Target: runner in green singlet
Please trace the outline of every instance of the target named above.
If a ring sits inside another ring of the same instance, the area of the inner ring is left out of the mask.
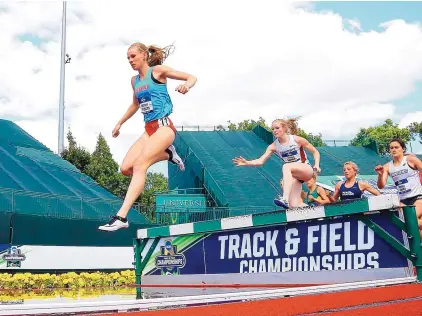
[[[306,192],[302,190],[302,192],[301,196],[303,200],[303,202],[310,206],[313,205],[323,205],[331,203],[324,189],[317,185],[316,183],[317,175],[314,173],[313,177],[308,181],[306,183],[307,189],[308,187],[308,191]]]

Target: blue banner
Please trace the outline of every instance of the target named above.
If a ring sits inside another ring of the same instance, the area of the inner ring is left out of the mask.
[[[225,233],[214,234],[206,239],[204,244],[207,273],[248,273],[271,272],[306,271],[368,269],[403,267],[407,266],[407,260],[361,222],[352,218],[343,218],[334,220],[324,220],[315,222],[236,231]],[[403,240],[401,231],[392,224],[384,217],[377,216],[372,218],[397,239]]]
[[[176,274],[180,275],[199,274],[261,273],[270,272],[319,271],[393,268],[404,268],[408,267],[407,259],[402,256],[386,242],[379,237],[362,222],[352,217],[344,217],[335,219],[308,222],[219,232],[207,235],[198,234],[191,236],[165,238],[156,249],[153,257],[154,263],[150,261],[151,269],[144,274]],[[370,218],[402,243],[403,235],[401,230],[397,227],[383,214],[374,215]]]

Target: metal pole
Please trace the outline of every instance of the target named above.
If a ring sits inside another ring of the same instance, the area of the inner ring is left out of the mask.
[[[416,269],[416,274],[418,282],[422,283],[422,247],[420,233],[418,226],[418,222],[416,214],[416,210],[415,206],[405,206],[403,208],[404,218],[405,216],[406,233],[408,234],[409,242],[409,247],[410,251],[414,257],[413,260],[413,264]]]
[[[66,53],[66,1],[63,1],[62,25],[61,51],[61,63],[60,84],[60,88],[59,111],[59,124],[58,137],[59,135],[58,144],[58,152],[59,156],[62,153],[64,145],[64,101],[65,79],[65,75]]]
[[[134,243],[134,259],[135,271],[136,295],[137,299],[138,299],[142,298],[140,284],[141,286],[141,276],[142,272],[140,268],[141,266],[141,259],[142,261],[141,254],[142,250],[141,249],[141,244],[140,239],[136,238],[135,237],[133,241]]]

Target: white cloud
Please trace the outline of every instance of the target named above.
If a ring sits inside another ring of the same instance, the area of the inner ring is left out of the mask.
[[[422,111],[418,111],[416,112],[408,113],[402,117],[399,123],[399,127],[403,128],[409,126],[411,123],[416,122],[422,122]]]
[[[399,122],[399,127],[403,128],[409,126],[411,123],[416,122],[422,122],[422,111],[418,111],[414,112],[408,113],[403,116]],[[409,147],[408,149],[412,152],[416,154],[422,154],[422,147],[421,140],[417,136],[416,140],[410,142]]]
[[[149,44],[166,45],[176,41],[176,50],[166,63],[177,69],[195,74],[199,79],[197,85],[186,95],[177,94],[174,89],[178,83],[174,81],[169,82],[169,89],[174,105],[172,118],[176,125],[215,125],[262,116],[268,121],[285,116],[303,116],[301,126],[313,133],[322,133],[325,138],[352,138],[358,129],[381,122],[395,113],[393,101],[409,94],[415,82],[422,79],[422,27],[397,20],[382,24],[383,32],[357,32],[359,24],[332,13],[317,13],[310,11],[311,5],[300,6],[278,1],[263,1],[258,7],[254,1],[160,1],[160,11],[145,13],[144,7],[134,2],[117,3],[81,2],[68,2],[67,51],[73,59],[66,67],[66,112],[65,133],[70,125],[77,139],[90,150],[94,149],[97,135],[101,132],[107,139],[116,160],[120,163],[128,148],[144,130],[142,115],[138,113],[122,127],[122,136],[116,139],[111,138],[111,131],[131,102],[130,78],[134,74],[126,60],[127,46],[136,40]],[[0,21],[2,49],[0,53],[0,116],[15,117],[15,121],[53,150],[57,151],[57,123],[60,71],[61,2],[26,3],[6,3],[6,10],[0,12]],[[38,36],[45,41],[39,46],[20,42],[16,36],[29,33]]]
[[[314,114],[312,113],[301,118],[300,124],[305,130],[315,134],[321,133],[325,139],[336,140],[341,135],[342,139],[352,139],[356,134],[360,127],[365,128],[384,121],[388,118],[391,118],[394,112],[394,106],[391,104],[362,104],[362,105],[350,107],[344,106],[337,107],[334,109],[319,111]]]
[[[357,20],[349,19],[345,20],[349,23],[352,29],[357,31],[361,31],[361,25],[359,21]]]

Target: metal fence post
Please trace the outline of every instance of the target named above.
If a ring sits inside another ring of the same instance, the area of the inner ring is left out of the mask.
[[[135,280],[136,286],[136,298],[139,299],[141,298],[141,272],[142,274],[141,267],[141,250],[140,239],[136,238],[133,239],[134,245],[134,254],[135,252],[134,259],[135,270],[136,282]]]
[[[413,263],[416,269],[417,279],[420,282],[422,282],[422,248],[419,228],[417,219],[416,214],[415,206],[404,206],[403,209],[405,220],[406,229],[408,234],[409,244],[410,251],[413,256],[415,256]]]

